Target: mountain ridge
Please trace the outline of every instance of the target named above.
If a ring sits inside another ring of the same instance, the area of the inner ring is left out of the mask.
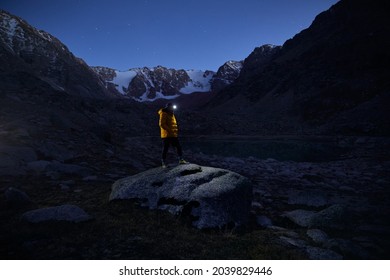
[[[90,68],[82,59],[75,57],[63,43],[55,37],[44,31],[38,30],[30,25],[24,20],[5,11],[0,10],[0,48],[2,55],[0,58],[1,81],[4,88],[8,87],[18,89],[24,81],[31,80],[32,83],[40,83],[45,87],[59,92],[91,98],[103,98],[112,97],[105,88],[102,80]]]
[[[262,64],[256,63],[256,56],[253,52],[245,61],[239,77],[230,85],[215,95],[208,105],[208,110],[217,114],[236,108],[246,108],[239,118],[249,119],[248,130],[266,133],[297,132],[332,134],[369,134],[388,135],[390,130],[388,109],[390,85],[388,78],[390,74],[390,57],[388,51],[390,47],[390,22],[386,14],[390,10],[380,2],[342,0],[317,16],[311,25],[284,43],[269,60]],[[230,126],[234,128],[235,119]]]
[[[96,66],[98,67],[90,67],[105,81],[107,89],[116,94],[131,98],[140,102],[152,102],[158,99],[174,99],[180,96],[195,93],[205,93],[218,91],[230,84],[238,77],[243,64],[242,61],[230,61],[223,64],[216,72],[209,70],[188,70],[167,68],[163,66],[135,68],[131,68],[125,71],[121,71],[106,67]]]

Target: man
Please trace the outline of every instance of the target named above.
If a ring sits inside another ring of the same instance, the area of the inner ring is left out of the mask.
[[[176,119],[174,113],[174,109],[177,107],[171,103],[167,103],[166,107],[159,110],[158,113],[160,117],[159,119],[159,123],[163,145],[162,154],[162,167],[165,168],[167,167],[166,163],[166,159],[168,150],[171,145],[176,148],[179,159],[179,164],[183,164],[187,163],[183,158],[182,149],[178,139],[178,128]]]

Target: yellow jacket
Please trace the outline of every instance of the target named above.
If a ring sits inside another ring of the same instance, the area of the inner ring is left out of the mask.
[[[178,128],[176,119],[173,112],[168,111],[167,109],[163,108],[158,111],[159,116],[160,116],[159,120],[159,124],[161,132],[161,138],[174,137],[178,137]]]

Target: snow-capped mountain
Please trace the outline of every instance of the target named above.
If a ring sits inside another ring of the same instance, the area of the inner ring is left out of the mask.
[[[182,95],[203,92],[209,92],[222,89],[227,85],[231,83],[237,78],[242,67],[242,62],[229,61],[216,72],[211,71],[193,70],[182,70],[171,69],[161,66],[150,68],[146,67],[142,68],[134,68],[127,71],[120,71],[105,67],[92,67],[93,70],[100,75],[102,79],[106,81],[106,87],[111,91],[134,99],[141,102],[150,101],[154,101],[158,99],[174,99]],[[214,86],[215,82],[220,84],[223,80],[223,85]]]
[[[42,30],[38,30],[19,17],[12,15],[0,9],[0,70],[4,74],[0,76],[2,85],[12,84],[16,85],[23,81],[33,80],[54,90],[60,92],[88,97],[106,97],[108,92],[104,86],[104,82],[100,78],[83,60],[74,56],[63,43],[53,36]]]

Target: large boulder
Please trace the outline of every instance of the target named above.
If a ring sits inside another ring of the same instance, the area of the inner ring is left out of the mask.
[[[309,226],[313,228],[315,227],[321,229],[342,229],[351,224],[352,215],[345,206],[339,204],[335,204],[315,214],[311,219]]]
[[[228,170],[216,168],[200,166],[195,164],[186,164],[167,169],[159,168],[155,168],[117,181],[113,184],[110,196],[110,201],[116,200],[135,199],[142,201],[143,205],[153,209],[160,209],[167,210],[175,214],[190,215],[193,219],[193,225],[198,228],[210,228],[221,227],[227,225],[239,226],[247,222],[251,206],[252,192],[252,187],[250,182],[247,178]]]
[[[317,212],[299,209],[287,212],[282,215],[282,216],[287,218],[296,224],[303,227],[323,229],[342,229],[351,224],[352,216],[344,205],[335,204],[321,211]]]

